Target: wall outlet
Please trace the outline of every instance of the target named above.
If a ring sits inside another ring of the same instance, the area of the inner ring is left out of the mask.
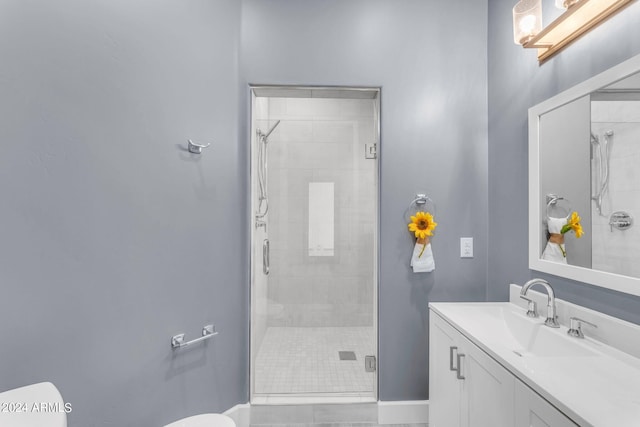
[[[460,240],[460,257],[463,258],[473,258],[473,238],[471,237],[461,237]]]

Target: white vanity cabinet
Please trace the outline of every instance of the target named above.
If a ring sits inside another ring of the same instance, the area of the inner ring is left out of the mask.
[[[496,427],[513,427],[514,393],[515,377],[436,314],[430,313],[430,418],[429,427],[473,427],[477,426]]]
[[[517,427],[576,427],[578,426],[525,384],[516,379],[515,396],[515,421],[514,425]]]
[[[575,427],[576,425],[463,335],[437,314],[430,310],[430,339],[429,388],[430,392],[429,405],[429,427]]]
[[[457,378],[457,373],[453,364],[457,362],[455,353],[462,345],[462,335],[430,310],[429,353],[429,427],[460,427],[461,420],[462,381]]]

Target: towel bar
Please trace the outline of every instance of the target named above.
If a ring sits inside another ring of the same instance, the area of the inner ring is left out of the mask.
[[[559,218],[570,217],[572,209],[571,203],[569,200],[562,196],[556,194],[550,193],[546,195],[546,218],[553,218],[551,217]],[[559,211],[561,216],[552,216],[551,213],[552,209],[556,209],[556,211]],[[561,202],[563,202],[565,206],[560,208],[559,204]]]
[[[171,338],[171,345],[173,349],[176,349],[188,346],[198,342],[206,340],[218,334],[215,330],[213,325],[205,325],[202,330],[202,336],[193,340],[185,342],[184,339],[185,335],[184,333],[175,335]]]
[[[425,194],[421,193],[417,193],[415,197],[410,203],[404,213],[404,218],[406,222],[410,222],[410,216],[415,215],[419,211],[423,211],[431,213],[433,215],[435,215],[435,204],[431,198]]]

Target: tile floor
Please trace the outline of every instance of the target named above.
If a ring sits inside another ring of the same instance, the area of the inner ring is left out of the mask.
[[[374,395],[375,373],[364,372],[364,355],[375,355],[375,335],[372,327],[269,327],[256,357],[255,368],[255,394],[324,393],[357,393]],[[354,351],[357,360],[340,360],[339,351]]]

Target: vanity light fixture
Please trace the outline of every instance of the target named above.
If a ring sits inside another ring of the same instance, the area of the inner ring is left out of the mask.
[[[555,6],[567,10],[552,22],[531,37],[515,39],[516,43],[522,44],[524,48],[538,48],[538,62],[543,62],[561,50],[577,38],[601,23],[613,14],[635,0],[555,0]],[[516,26],[516,9],[523,3],[531,3],[531,0],[521,0],[514,8],[513,12],[514,22],[514,35],[521,34]],[[522,18],[518,22],[518,28],[522,28]],[[539,4],[540,0],[534,1]]]
[[[517,44],[524,45],[531,40],[539,33],[542,28],[542,15],[541,0],[521,0],[513,7],[513,19],[514,41]]]

